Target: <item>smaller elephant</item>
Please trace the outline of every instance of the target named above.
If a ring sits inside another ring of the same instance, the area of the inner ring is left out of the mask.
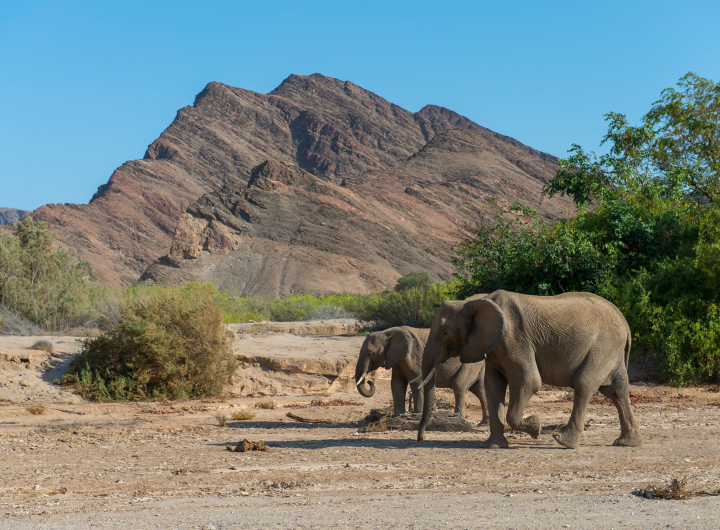
[[[394,417],[405,413],[405,401],[408,383],[411,388],[414,413],[419,413],[423,411],[424,393],[417,389],[422,372],[422,358],[430,330],[401,326],[369,334],[363,343],[356,366],[355,379],[358,391],[365,397],[371,397],[376,392],[373,383],[366,379],[368,373],[382,367],[392,370],[391,385],[394,407]],[[437,367],[437,388],[452,388],[455,396],[455,415],[465,418],[465,395],[468,390],[480,399],[483,416],[482,424],[487,424],[488,414],[484,383],[485,365],[484,361],[473,363],[461,363],[458,357],[452,357]]]

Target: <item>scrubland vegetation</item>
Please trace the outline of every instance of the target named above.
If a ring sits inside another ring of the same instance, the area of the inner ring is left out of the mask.
[[[218,395],[222,394],[224,385],[228,384],[237,366],[231,347],[232,335],[222,325],[222,312],[214,299],[211,286],[192,284],[183,288],[157,289],[143,301],[131,300],[123,304],[120,323],[108,332],[84,341],[83,349],[73,362],[73,371],[65,376],[62,383],[74,387],[78,393],[88,398],[99,400],[133,400],[153,398],[179,399]]]
[[[484,222],[469,227],[473,235],[458,246],[454,263],[459,273],[448,283],[433,283],[425,273],[411,273],[400,279],[393,291],[364,294],[296,294],[273,300],[221,292],[210,285],[192,284],[181,289],[139,285],[124,289],[105,288],[90,277],[87,265],[67,250],[53,247],[51,230],[27,217],[15,224],[13,235],[0,230],[0,332],[62,331],[75,326],[101,330],[103,334],[87,340],[66,382],[93,399],[129,399],[194,397],[220,393],[235,367],[222,323],[355,317],[377,328],[405,325],[428,328],[441,301],[499,289],[547,296],[568,291],[592,291],[609,299],[623,311],[633,331],[634,346],[654,355],[666,380],[680,385],[716,381],[720,376],[720,204],[720,85],[691,73],[681,79],[677,89],[666,89],[637,127],[620,114],[607,113],[608,131],[603,141],[609,152],[599,157],[575,144],[544,192],[548,196],[569,195],[577,208],[562,219],[550,222],[523,205],[494,202]]]

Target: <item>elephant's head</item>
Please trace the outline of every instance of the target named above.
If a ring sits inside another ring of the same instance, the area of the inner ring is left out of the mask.
[[[376,332],[368,335],[362,345],[356,367],[355,378],[358,391],[365,397],[374,396],[375,390],[373,383],[366,379],[368,373],[381,367],[391,369],[410,352],[412,338],[409,332],[401,328],[391,328],[384,331]]]
[[[425,389],[423,416],[418,435],[419,442],[423,439],[425,425],[429,417],[430,408],[433,402],[435,382],[435,373],[438,365],[444,362],[450,357],[459,357],[462,363],[474,363],[484,360],[486,356],[502,338],[507,330],[507,321],[501,308],[483,294],[474,296],[462,301],[446,301],[441,304],[435,316],[423,354],[422,367],[423,379],[419,385]]]

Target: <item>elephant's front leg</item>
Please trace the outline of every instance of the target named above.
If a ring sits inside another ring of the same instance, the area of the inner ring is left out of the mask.
[[[488,402],[484,384],[484,372],[483,376],[471,386],[468,390],[476,396],[480,402],[482,411],[482,420],[479,425],[489,425],[489,419]],[[505,419],[504,408],[504,404],[502,414],[499,415],[504,424]]]
[[[502,373],[497,370],[486,367],[485,378],[485,388],[488,405],[490,436],[484,443],[484,448],[508,448],[508,442],[504,435],[505,425],[501,416],[503,412],[505,397],[507,389],[507,380]]]
[[[394,410],[393,415],[398,416],[405,413],[406,410],[405,405],[405,401],[408,381],[405,377],[398,374],[393,370],[391,381],[391,389],[393,398]]]
[[[509,426],[513,429],[525,432],[529,434],[534,438],[538,438],[541,432],[541,421],[538,415],[532,415],[527,417],[523,417],[524,412],[530,399],[540,388],[542,383],[539,374],[534,375],[511,381],[509,385],[509,400],[506,415],[506,420]]]

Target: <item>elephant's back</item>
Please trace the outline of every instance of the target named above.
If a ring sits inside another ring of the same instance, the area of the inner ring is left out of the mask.
[[[494,300],[506,314],[509,322],[508,331],[504,340],[525,350],[530,349],[539,354],[543,351],[551,357],[559,356],[557,360],[566,363],[577,357],[578,352],[594,350],[599,346],[610,351],[624,354],[630,331],[628,323],[618,308],[606,299],[592,293],[576,292],[552,296],[535,296],[504,292]]]
[[[594,293],[580,292],[571,292],[549,297],[537,297],[546,299],[539,302],[544,314],[551,318],[555,316],[566,317],[571,322],[575,322],[580,326],[591,323],[596,327],[616,331],[619,339],[624,341],[630,331],[627,321],[617,306],[608,300]]]
[[[623,331],[622,335],[625,336],[625,331],[629,332],[629,326],[622,312],[610,301],[596,294],[587,292],[569,292],[551,296],[541,296],[529,295],[504,291],[496,291],[487,296],[502,308],[505,313],[515,316],[514,320],[537,320],[555,322],[574,327],[573,323],[581,327],[588,323],[592,323],[596,325],[604,325]]]

